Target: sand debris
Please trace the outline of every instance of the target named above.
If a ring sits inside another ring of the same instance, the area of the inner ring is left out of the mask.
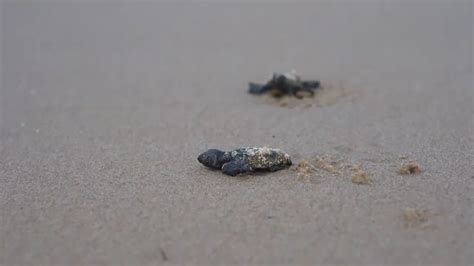
[[[296,170],[297,174],[298,177],[304,179],[308,179],[315,174],[315,170],[316,170],[314,166],[310,164],[308,160],[304,159],[298,163],[295,170]]]
[[[353,183],[363,185],[368,185],[372,183],[372,176],[370,175],[365,171],[361,169],[357,169],[359,170],[356,170],[351,179]]]
[[[425,224],[428,220],[430,216],[430,213],[426,210],[421,210],[413,208],[407,208],[403,210],[402,215],[406,227],[410,227],[419,226]]]
[[[298,175],[309,175],[312,171],[313,166],[306,160],[304,158],[301,162],[300,161],[296,167],[296,171],[298,172]]]
[[[404,175],[408,175],[417,174],[421,172],[422,171],[421,167],[418,163],[414,162],[410,162],[408,163],[402,163],[400,166],[399,170],[399,174]]]
[[[325,155],[316,157],[314,166],[309,161],[304,159],[296,165],[297,176],[306,178],[313,175],[317,175],[321,176],[321,171],[327,172],[332,175],[341,176],[350,176],[353,183],[358,184],[372,184],[373,180],[372,176],[361,167],[363,166],[352,164],[346,163],[342,160],[330,155]]]
[[[316,159],[316,163],[315,167],[321,170],[323,170],[332,174],[338,175],[342,175],[344,167],[339,160],[338,160],[332,156],[330,156],[324,155],[326,156],[317,157]]]

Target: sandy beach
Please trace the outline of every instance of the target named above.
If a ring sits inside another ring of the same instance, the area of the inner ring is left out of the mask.
[[[5,1],[1,3],[0,186],[0,265],[221,265],[228,264],[335,265],[474,265],[474,161],[473,18],[471,1],[384,1],[291,3],[126,3],[76,1],[72,3],[33,3]],[[232,149],[244,146],[269,146],[289,152],[295,165],[305,159],[316,168],[302,177],[294,167],[274,173],[229,177],[201,166],[196,157],[208,148]],[[326,89],[313,99],[283,104],[247,93],[247,81],[264,82],[272,72],[295,70],[304,78],[321,80]],[[321,158],[331,158],[336,166],[357,165],[372,176],[372,184],[354,184],[347,172],[338,173],[317,166]],[[399,165],[414,160],[423,168],[420,174],[400,175]]]

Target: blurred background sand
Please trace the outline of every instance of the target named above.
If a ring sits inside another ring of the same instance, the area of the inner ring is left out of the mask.
[[[1,4],[1,48],[0,265],[183,264],[264,264],[423,264],[466,265],[474,263],[473,163],[474,159],[472,59],[472,2],[424,1],[407,2],[387,1],[297,4],[283,3],[200,3],[188,4],[154,3],[15,3],[10,1]],[[232,148],[264,145],[281,148],[291,154],[296,163],[304,158],[313,163],[317,156],[332,155],[348,163],[359,164],[374,177],[373,185],[354,185],[348,175],[336,176],[322,172],[303,180],[292,169],[264,175],[230,178],[200,166],[195,157],[208,148]],[[272,72],[294,69],[307,79],[317,78],[356,97],[337,97],[329,104],[279,106],[246,93],[247,81],[265,81]],[[420,163],[424,170],[420,175],[403,176],[396,174],[401,155]],[[407,226],[402,214],[406,207],[429,211],[430,217],[419,226]]]

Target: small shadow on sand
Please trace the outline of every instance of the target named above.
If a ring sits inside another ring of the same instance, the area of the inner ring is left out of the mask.
[[[163,248],[160,248],[160,254],[163,262],[164,261],[168,261],[168,257],[166,253]]]

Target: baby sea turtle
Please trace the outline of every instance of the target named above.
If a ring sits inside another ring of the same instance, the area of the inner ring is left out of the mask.
[[[289,155],[278,149],[274,149],[265,147],[261,148],[249,147],[241,148],[230,151],[223,151],[215,149],[211,149],[203,153],[198,156],[198,161],[204,165],[210,168],[222,170],[225,175],[236,176],[237,174],[263,170],[270,171],[277,171],[289,167],[292,163]]]
[[[297,97],[302,98],[304,94],[308,94],[311,96],[313,96],[316,89],[320,88],[320,81],[302,81],[295,71],[292,71],[284,74],[274,73],[271,79],[265,84],[249,83],[249,93],[253,94],[257,94],[272,93],[273,96],[279,97],[285,95],[292,95]]]

